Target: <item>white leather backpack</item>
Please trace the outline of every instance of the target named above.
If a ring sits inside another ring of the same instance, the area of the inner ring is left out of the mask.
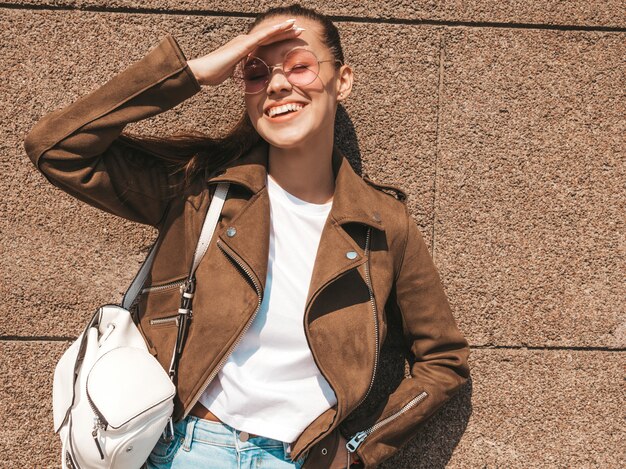
[[[195,289],[195,271],[211,240],[228,190],[229,183],[219,183],[206,216],[188,279],[181,290],[181,306],[178,319],[179,329],[168,374],[150,352],[129,311],[144,284],[161,237],[155,241],[144,263],[124,296],[122,304],[106,304],[99,307],[75,342],[65,351],[55,368],[53,386],[53,416],[55,433],[59,434],[62,444],[62,468],[83,469],[139,469],[145,462],[163,432],[167,438],[174,438],[172,416],[176,391],[174,383],[178,362],[192,315],[191,305]]]

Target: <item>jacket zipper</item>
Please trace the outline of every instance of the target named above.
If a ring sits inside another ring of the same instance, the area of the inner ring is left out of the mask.
[[[377,308],[372,285],[370,274],[369,258],[370,254],[370,236],[372,228],[368,227],[366,240],[365,255],[367,258],[365,265],[366,281],[369,292],[370,301],[372,309],[375,329],[375,358],[371,380],[367,392],[354,408],[358,407],[368,396],[372,388],[375,378],[379,357],[379,341],[378,318]]]
[[[378,318],[377,308],[370,276],[370,261],[369,263],[370,247],[371,227],[368,227],[366,241],[365,254],[367,258],[367,262],[365,264],[366,282],[369,290],[370,302],[372,307],[375,330],[375,358],[371,380],[368,389],[362,399],[356,404],[355,408],[358,408],[365,400],[369,394],[373,386],[375,379],[379,357],[379,341]],[[347,468],[351,467],[352,459],[352,451],[347,451]]]
[[[151,324],[149,325],[156,325],[165,323],[174,322],[178,325],[179,317],[178,313],[177,315],[167,317],[150,319],[149,323]]]
[[[371,426],[365,430],[358,432],[346,443],[346,447],[349,453],[354,453],[367,436],[381,427],[392,421],[418,404],[428,396],[427,391],[423,391],[412,399],[399,410],[387,417]]]
[[[370,301],[374,312],[375,336],[376,345],[374,369],[372,375],[369,387],[365,395],[357,405],[360,405],[365,399],[369,393],[372,387],[374,382],[378,359],[378,324],[376,307],[373,295],[373,290],[371,285],[368,266],[369,262],[369,258],[368,258],[365,266],[366,272],[366,283],[367,281],[370,297]],[[319,295],[326,287],[326,286],[335,281],[338,277],[333,277],[318,289],[318,290],[306,306],[305,312]],[[295,456],[298,458],[318,441],[324,437],[326,432],[324,432],[314,439]],[[369,242],[371,230],[370,226],[367,231],[365,255],[369,256]],[[330,383],[316,359],[314,355],[312,355],[317,366],[321,373],[329,384]],[[305,335],[308,343],[308,335],[306,325],[305,328]],[[350,465],[350,453],[348,453],[348,468]],[[340,275],[344,275],[350,271],[346,271]]]
[[[158,291],[181,286],[185,283],[187,279],[186,279],[171,282],[166,284],[156,286],[152,286],[146,287],[141,290],[140,294],[151,291]],[[178,325],[179,315],[178,314],[162,318],[156,318],[149,321],[150,325],[162,324],[163,323],[174,322]],[[138,294],[137,299],[140,298]]]
[[[137,294],[132,304],[130,305],[129,310],[133,318],[133,322],[138,323],[138,306],[141,295],[146,292],[163,290],[179,286],[183,286],[187,279],[172,282],[162,285],[145,287],[140,290],[139,294]]]
[[[237,346],[256,316],[262,302],[262,292],[260,287],[245,263],[241,261],[239,256],[232,251],[227,245],[223,245],[220,239],[217,239],[216,243],[222,252],[226,254],[229,259],[234,262],[244,270],[254,285],[258,296],[258,303],[252,315],[235,341],[221,360],[211,373],[200,389],[196,394],[189,405],[187,411],[184,412],[183,418],[186,418],[193,407],[197,402],[211,382],[225,363],[232,352]]]
[[[185,279],[168,283],[163,285],[153,286],[146,287],[141,290],[140,294],[142,294],[149,291],[157,291],[171,288],[182,285],[187,281],[186,277]]]

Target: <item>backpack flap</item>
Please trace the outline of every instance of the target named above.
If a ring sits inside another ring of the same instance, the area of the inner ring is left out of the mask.
[[[144,349],[131,347],[119,347],[102,354],[92,367],[87,378],[87,397],[92,403],[95,411],[107,426],[116,429],[129,422],[133,419],[152,410],[159,412],[158,406],[174,398],[176,392],[176,388],[158,361]]]

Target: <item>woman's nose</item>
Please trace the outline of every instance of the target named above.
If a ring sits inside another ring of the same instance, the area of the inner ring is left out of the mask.
[[[287,79],[282,69],[274,69],[269,76],[269,80],[267,86],[267,94],[269,95],[273,93],[278,92],[285,90],[289,91],[291,88],[291,83]]]

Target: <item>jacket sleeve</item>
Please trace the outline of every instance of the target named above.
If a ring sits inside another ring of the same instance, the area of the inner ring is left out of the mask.
[[[49,113],[39,120],[25,137],[24,146],[27,154],[37,168],[49,182],[78,199],[107,212],[139,223],[157,226],[165,212],[170,187],[177,182],[162,160],[120,135],[126,124],[144,119],[169,110],[201,90],[201,86],[190,69],[183,53],[174,37],[168,34],[140,60],[116,75],[103,85],[67,106]]]
[[[366,469],[374,468],[384,460],[390,457],[418,433],[420,425],[457,392],[470,376],[468,363],[469,351],[468,343],[458,328],[447,299],[438,273],[420,232],[405,206],[407,221],[406,241],[400,268],[397,272],[395,284],[395,300],[402,319],[403,334],[415,358],[409,378],[403,379],[395,391],[373,411],[360,436],[362,440],[355,451]]]

